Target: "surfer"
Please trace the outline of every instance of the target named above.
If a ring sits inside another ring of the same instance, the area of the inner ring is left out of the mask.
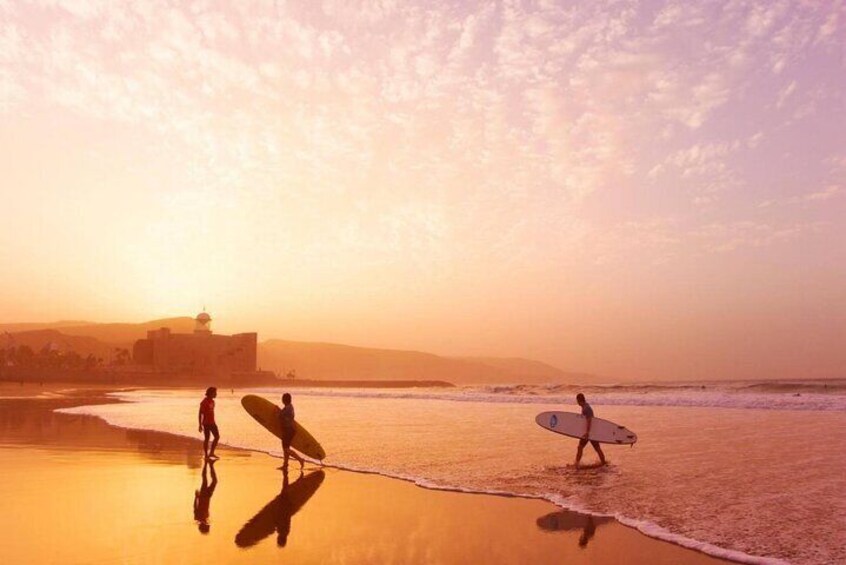
[[[215,404],[214,398],[218,395],[216,387],[209,387],[206,392],[205,397],[200,404],[198,415],[199,427],[199,431],[204,434],[204,441],[203,446],[206,459],[218,459],[214,453],[220,437],[218,428],[215,422],[214,412]],[[209,450],[209,444],[210,434],[214,437]]]
[[[202,471],[202,483],[200,489],[195,491],[194,506],[194,518],[198,525],[200,533],[207,534],[210,530],[209,518],[210,514],[210,501],[218,482],[216,473],[214,469],[214,461],[205,461]],[[212,480],[211,484],[208,483],[207,470],[210,467]]]
[[[581,459],[583,454],[584,447],[590,442],[592,446],[599,456],[601,465],[606,465],[606,459],[598,441],[593,440],[589,440],[589,435],[594,415],[594,413],[590,405],[586,402],[585,397],[582,393],[578,393],[576,397],[577,402],[582,410],[582,414],[586,420],[586,427],[585,432],[579,442],[575,463],[575,467],[579,468]]]
[[[291,443],[295,434],[295,413],[291,395],[290,393],[284,393],[282,397],[283,407],[280,412],[280,419],[283,432],[282,437],[282,442],[284,454],[283,469],[287,469],[290,455],[300,462],[300,467],[304,467],[304,459],[291,449]]]

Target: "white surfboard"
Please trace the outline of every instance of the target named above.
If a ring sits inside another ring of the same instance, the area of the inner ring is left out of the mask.
[[[583,437],[586,427],[586,418],[582,415],[570,412],[552,411],[538,414],[535,419],[537,424],[550,431],[578,439]],[[589,439],[600,443],[621,444],[634,444],[637,440],[636,434],[624,427],[604,419],[594,417],[591,424]]]

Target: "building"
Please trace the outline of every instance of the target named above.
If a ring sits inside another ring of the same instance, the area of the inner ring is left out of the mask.
[[[257,357],[257,333],[245,333],[228,336],[213,334],[210,327],[211,316],[203,311],[195,319],[196,325],[192,334],[173,334],[169,328],[148,331],[147,338],[136,341],[133,348],[133,365],[150,367],[159,372],[164,372],[195,375],[231,375],[235,373],[251,373],[256,371]]]

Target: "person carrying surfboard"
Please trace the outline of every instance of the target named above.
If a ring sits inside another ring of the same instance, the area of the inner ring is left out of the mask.
[[[204,441],[203,446],[206,459],[216,459],[215,450],[220,438],[219,431],[215,421],[214,409],[215,405],[214,399],[217,395],[217,391],[216,387],[209,387],[206,392],[205,397],[200,404],[198,415],[199,429],[204,435]],[[214,437],[209,450],[209,444],[210,434]]]
[[[294,424],[295,420],[295,413],[291,395],[290,393],[284,393],[282,397],[283,407],[280,412],[280,419],[283,432],[282,437],[282,442],[284,455],[283,468],[287,470],[289,458],[291,456],[298,460],[301,468],[304,466],[304,459],[291,449],[291,443],[295,434],[296,429]]]
[[[601,465],[606,465],[606,459],[598,441],[593,440],[589,440],[589,436],[594,415],[592,408],[586,401],[584,394],[578,393],[576,397],[577,402],[582,410],[582,414],[585,418],[586,422],[585,432],[579,442],[576,456],[575,465],[577,469],[580,465],[580,461],[582,457],[584,448],[589,441],[590,443],[599,456]]]

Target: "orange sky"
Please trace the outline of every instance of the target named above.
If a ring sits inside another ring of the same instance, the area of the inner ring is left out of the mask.
[[[563,368],[629,378],[846,377],[846,203],[846,119],[846,10],[843,3],[733,2],[703,6],[651,1],[634,8],[597,2],[571,9],[555,3],[295,3],[239,2],[236,8],[197,3],[180,8],[152,2],[129,8],[106,2],[0,2],[0,321],[138,321],[210,310],[219,332],[254,330],[271,337],[426,350],[443,354],[535,357]]]

